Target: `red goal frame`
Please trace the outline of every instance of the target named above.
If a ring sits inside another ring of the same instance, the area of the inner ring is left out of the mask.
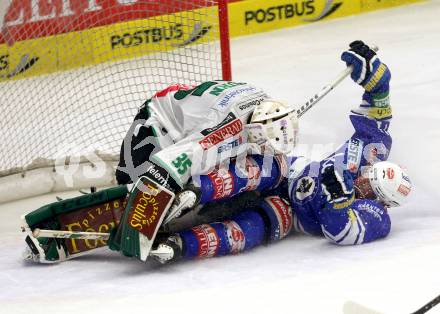
[[[230,49],[229,25],[228,10],[228,0],[219,0],[218,6],[219,14],[220,36],[221,55],[222,71],[223,80],[227,80],[228,81],[232,80],[231,56]]]

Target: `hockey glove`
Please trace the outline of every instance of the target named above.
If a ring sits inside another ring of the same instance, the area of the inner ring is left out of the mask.
[[[353,182],[351,176],[347,171],[343,171],[343,176],[335,170],[333,166],[328,166],[322,170],[321,177],[321,184],[323,192],[327,198],[327,202],[333,204],[338,203],[345,202],[352,199],[354,195]]]
[[[343,52],[341,59],[349,66],[353,66],[353,71],[351,74],[351,78],[368,92],[374,94],[381,94],[389,92],[389,82],[391,78],[391,74],[387,66],[379,60],[375,52],[363,42],[358,40],[351,43],[348,51]]]

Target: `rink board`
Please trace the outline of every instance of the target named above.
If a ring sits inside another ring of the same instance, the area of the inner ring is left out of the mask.
[[[139,57],[144,55],[173,50],[192,44],[201,44],[212,40],[212,34],[218,34],[218,19],[216,6],[191,11],[179,12],[163,16],[159,19],[155,17],[144,19],[132,20],[83,30],[76,32],[70,32],[39,38],[31,39],[15,42],[11,45],[7,44],[0,45],[0,81],[23,78],[60,71],[68,70],[74,68]],[[36,61],[19,73],[13,73],[25,55]],[[207,32],[190,40],[200,27],[206,27]],[[199,24],[196,17],[201,16],[205,17],[203,24]]]
[[[303,0],[299,1],[279,0],[249,0],[230,4],[230,13],[229,18],[232,37],[251,34],[289,27],[307,24],[325,20],[360,14],[371,11],[419,2],[423,0],[387,0],[383,1],[373,0]]]
[[[0,38],[0,66],[0,82],[14,79],[18,79],[124,59],[130,59],[158,52],[174,50],[184,46],[205,43],[219,36],[217,7],[211,7],[162,15],[160,21],[157,16],[123,15],[131,6],[124,5],[120,10],[119,22],[103,17],[103,21],[96,27],[95,19],[84,20],[82,24],[74,24],[82,21],[78,17],[64,28],[64,20],[69,8],[65,8],[51,19],[38,21],[41,32],[30,31],[34,23],[26,22],[19,26],[16,20],[9,21],[8,25]],[[411,3],[420,2],[424,0],[390,0],[386,1],[368,0],[267,0],[246,0],[229,3],[229,21],[231,37],[235,37],[317,22]],[[192,41],[191,36],[201,27],[206,29]],[[197,23],[196,16],[202,16],[206,19],[201,24]],[[132,5],[135,9],[140,4],[136,3]],[[78,31],[72,31],[80,27],[84,28]]]

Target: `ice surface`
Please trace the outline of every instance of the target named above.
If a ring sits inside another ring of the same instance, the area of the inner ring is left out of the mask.
[[[278,243],[237,256],[180,263],[163,267],[139,263],[104,250],[93,255],[57,265],[35,265],[22,262],[20,255],[23,248],[23,235],[19,233],[19,215],[55,199],[52,195],[0,205],[0,313],[158,313],[342,313],[344,303],[350,300],[383,313],[411,313],[440,293],[440,217],[438,185],[440,170],[437,162],[440,151],[440,110],[438,103],[440,76],[440,2],[426,3],[337,20],[236,39],[232,43],[234,78],[264,86],[272,95],[299,104],[333,78],[343,67],[338,56],[351,40],[360,39],[379,45],[381,57],[393,71],[392,100],[395,118],[391,130],[395,141],[390,159],[407,166],[416,187],[409,205],[392,211],[393,230],[386,240],[357,247],[336,247],[319,238],[295,235]],[[301,120],[302,143],[341,143],[351,134],[352,129],[346,115],[350,108],[359,102],[361,89],[347,80]],[[428,313],[440,313],[439,305]]]

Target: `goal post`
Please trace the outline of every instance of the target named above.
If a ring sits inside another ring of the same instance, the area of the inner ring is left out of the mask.
[[[50,0],[7,0],[0,3],[0,107],[2,114],[0,120],[0,203],[49,192],[115,184],[114,174],[122,141],[139,107],[157,91],[175,83],[194,84],[213,79],[231,80],[227,7],[227,0]]]

